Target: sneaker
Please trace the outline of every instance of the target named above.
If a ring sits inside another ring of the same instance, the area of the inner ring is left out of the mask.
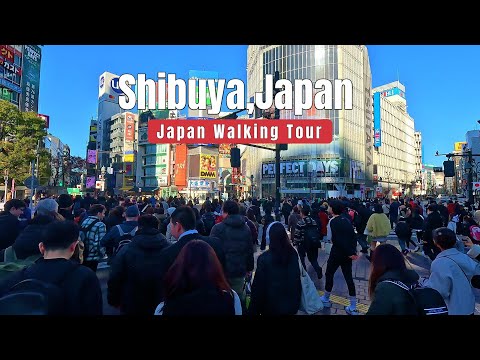
[[[344,308],[347,314],[350,315],[360,315],[360,314],[357,309],[351,309],[350,306],[345,306]]]
[[[332,304],[330,300],[325,298],[324,296],[321,296],[321,300],[323,304],[324,308],[328,308],[332,307]]]

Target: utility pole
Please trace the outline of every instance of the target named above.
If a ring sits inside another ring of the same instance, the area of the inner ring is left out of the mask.
[[[38,140],[37,145],[36,153],[36,157],[35,172],[32,172],[32,181],[33,179],[33,175],[36,174],[38,184],[40,184],[40,180],[39,163],[40,142],[42,140]],[[31,198],[34,198],[36,195],[36,187],[34,190],[32,184],[32,193]],[[32,208],[32,201],[30,207]]]
[[[275,212],[276,220],[280,222],[280,152],[282,148],[280,144],[276,144],[275,149],[275,185],[276,189],[275,198]],[[275,71],[274,76],[274,89],[273,100],[275,99],[275,95],[280,90],[276,88],[275,85],[279,79],[279,71]],[[274,119],[280,119],[280,110],[275,107]]]
[[[468,183],[467,187],[469,190],[469,195],[468,200],[471,206],[474,202],[473,183],[473,160],[472,151],[470,148],[467,152],[468,160],[469,165],[470,163],[471,168],[469,172],[468,173],[468,180],[467,178]]]

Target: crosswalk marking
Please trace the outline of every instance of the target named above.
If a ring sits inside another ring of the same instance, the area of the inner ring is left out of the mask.
[[[336,295],[331,294],[330,296],[330,300],[332,303],[336,303],[345,306],[349,306],[350,302],[347,298]],[[367,313],[369,306],[365,304],[359,303],[357,303],[357,310],[362,313]],[[318,291],[319,294],[322,295],[324,294],[324,291]]]

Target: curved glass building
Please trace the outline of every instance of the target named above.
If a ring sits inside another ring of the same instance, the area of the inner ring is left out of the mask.
[[[294,79],[310,79],[313,83],[320,79],[350,79],[353,85],[353,110],[318,110],[314,108],[303,111],[303,115],[295,116],[292,110],[280,110],[280,119],[331,119],[333,126],[333,142],[329,144],[290,144],[287,151],[281,152],[281,195],[312,196],[318,197],[331,196],[347,196],[364,197],[373,191],[371,180],[373,160],[373,150],[372,127],[373,123],[372,106],[372,88],[371,73],[367,48],[362,45],[249,45],[247,52],[247,91],[249,101],[253,102],[254,94],[264,91],[264,76],[279,71],[281,79],[288,79],[294,84]],[[275,152],[251,147],[247,147],[241,156],[246,166],[241,170],[247,177],[254,176],[254,183],[258,195],[263,196],[275,195],[275,183],[272,168]]]

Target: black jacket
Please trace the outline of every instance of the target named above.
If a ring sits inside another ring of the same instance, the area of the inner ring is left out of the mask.
[[[361,218],[360,225],[356,230],[357,230],[357,234],[363,234],[365,230],[368,220],[371,216],[372,212],[363,205],[360,205],[356,210],[358,214],[359,214]]]
[[[269,250],[260,255],[257,260],[257,266],[252,286],[251,301],[248,309],[248,313],[254,315],[295,315],[300,307],[301,291],[300,272],[297,253],[292,247],[290,252],[289,261],[287,265],[281,265],[276,259],[275,255]]]
[[[437,229],[438,228],[443,227],[443,220],[439,212],[435,211],[428,215],[424,223],[424,227],[423,228],[424,232],[423,237],[423,241],[429,243],[433,243],[433,230]]]
[[[379,278],[376,286],[371,304],[366,315],[418,315],[417,310],[412,297],[407,291],[394,284],[380,281],[387,280],[397,280],[403,282],[405,285],[410,286],[417,282],[420,276],[413,270],[406,270],[405,272],[393,271],[388,271]]]
[[[398,211],[400,204],[398,201],[395,201],[390,204],[390,206],[389,217],[393,219],[397,219],[398,217]]]
[[[424,226],[424,219],[419,215],[415,217],[411,216],[406,218],[409,225],[411,229],[422,230]]]
[[[45,229],[46,225],[54,221],[52,217],[44,215],[38,215],[32,219],[30,225],[27,226],[19,235],[12,246],[15,252],[17,259],[25,259],[30,256],[35,255],[39,255],[40,257],[39,243],[43,241],[43,230]],[[0,253],[0,262],[3,261],[4,255],[4,249]]]
[[[15,240],[20,232],[20,224],[19,220],[15,216],[8,212],[2,212],[0,216],[0,249],[5,249],[14,243]]]
[[[74,216],[72,210],[63,209],[59,209],[58,212],[61,215],[67,220],[74,221]]]
[[[181,295],[170,299],[164,304],[163,313],[164,316],[212,316],[235,315],[234,298],[233,294],[213,288],[200,288],[191,293]]]
[[[227,278],[233,278],[245,276],[246,272],[254,270],[254,261],[252,235],[250,229],[245,223],[244,215],[230,215],[220,223],[215,225],[211,231],[211,236],[219,238],[221,246],[225,254],[225,274]]]
[[[330,228],[332,236],[332,247],[330,255],[339,258],[346,258],[357,253],[356,248],[356,241],[355,234],[353,226],[347,218],[343,216],[338,216],[331,219],[329,223]]]
[[[29,278],[38,279],[47,282],[53,282],[58,283],[58,279],[67,272],[71,272],[63,282],[63,286],[65,297],[65,313],[61,315],[83,316],[88,315],[103,315],[103,307],[102,294],[99,281],[96,275],[90,268],[76,264],[72,261],[61,258],[47,260],[40,258],[36,263],[21,271],[16,272],[4,280],[0,285],[0,296],[7,292],[11,287],[20,281]]]
[[[138,230],[131,243],[123,247],[113,259],[111,264],[107,295],[108,303],[113,306],[120,306],[122,313],[126,314],[145,315],[153,315],[156,307],[161,301],[163,285],[161,279],[161,251],[169,246],[165,237],[156,229],[145,228]]]
[[[401,217],[398,221],[398,222],[395,228],[395,232],[398,237],[402,239],[410,239],[411,235],[412,235],[412,231],[408,223],[405,218]]]

